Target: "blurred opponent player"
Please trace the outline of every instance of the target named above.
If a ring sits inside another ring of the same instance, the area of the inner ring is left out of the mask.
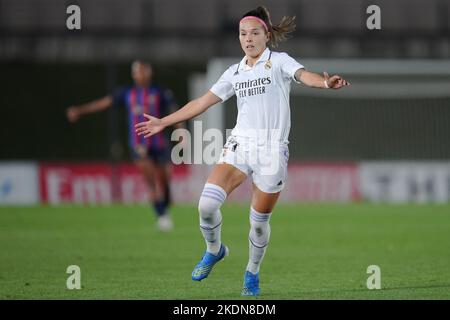
[[[159,117],[163,117],[175,111],[177,107],[172,95],[171,91],[152,84],[152,66],[144,61],[133,61],[131,68],[131,74],[134,81],[134,85],[121,88],[112,94],[79,106],[71,106],[65,111],[70,122],[76,122],[81,116],[96,112],[105,110],[113,106],[125,106],[128,114],[129,140],[132,155],[139,170],[142,174],[149,189],[149,193],[157,218],[157,227],[162,231],[170,231],[174,226],[168,210],[171,202],[170,189],[171,164],[170,159],[169,138],[162,132],[149,139],[145,139],[137,135],[134,130],[135,124],[146,119],[141,114],[146,113]],[[184,126],[177,124],[177,129]]]

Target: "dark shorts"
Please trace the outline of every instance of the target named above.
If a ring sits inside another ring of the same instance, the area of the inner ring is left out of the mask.
[[[132,148],[131,152],[134,160],[145,158],[153,160],[156,164],[167,164],[171,162],[170,151],[170,149],[166,148],[153,148],[151,147],[145,150],[139,150],[136,148]]]

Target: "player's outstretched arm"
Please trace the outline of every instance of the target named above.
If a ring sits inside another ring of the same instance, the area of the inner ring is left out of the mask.
[[[71,106],[66,109],[66,116],[70,122],[76,122],[81,116],[92,113],[102,111],[107,109],[113,105],[113,97],[109,95],[104,97],[82,105],[78,106]]]
[[[295,75],[296,79],[308,86],[316,88],[326,88],[339,89],[345,86],[351,85],[350,83],[338,75],[334,75],[331,77],[325,72],[321,75],[316,73],[307,71],[303,69],[299,69]]]
[[[178,123],[188,120],[197,116],[205,112],[208,108],[222,100],[210,91],[209,91],[200,97],[191,101],[181,108],[175,112],[161,119],[156,118],[144,113],[144,116],[149,120],[136,124],[136,130],[135,130],[138,135],[144,135],[145,138],[149,137],[163,130],[165,127],[172,126]]]

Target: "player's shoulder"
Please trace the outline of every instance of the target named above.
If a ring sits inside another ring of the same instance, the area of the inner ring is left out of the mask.
[[[224,73],[226,74],[231,75],[235,74],[239,67],[239,63],[235,63],[231,65],[226,69]]]
[[[275,61],[283,61],[288,60],[293,58],[287,53],[286,52],[282,52],[272,51],[271,59]]]
[[[228,69],[230,70],[234,70],[238,68],[240,64],[240,62],[236,62],[238,63],[235,63],[231,65],[230,65]]]

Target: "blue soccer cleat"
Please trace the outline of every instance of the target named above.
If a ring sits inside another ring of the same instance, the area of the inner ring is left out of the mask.
[[[200,281],[207,277],[211,271],[214,265],[230,253],[226,246],[222,244],[219,251],[217,255],[215,255],[206,251],[203,256],[200,262],[197,264],[192,273],[192,280],[196,281]]]
[[[255,274],[252,273],[248,271],[246,271],[244,275],[244,283],[243,288],[241,294],[241,296],[257,296],[260,294],[259,281],[259,273]]]

